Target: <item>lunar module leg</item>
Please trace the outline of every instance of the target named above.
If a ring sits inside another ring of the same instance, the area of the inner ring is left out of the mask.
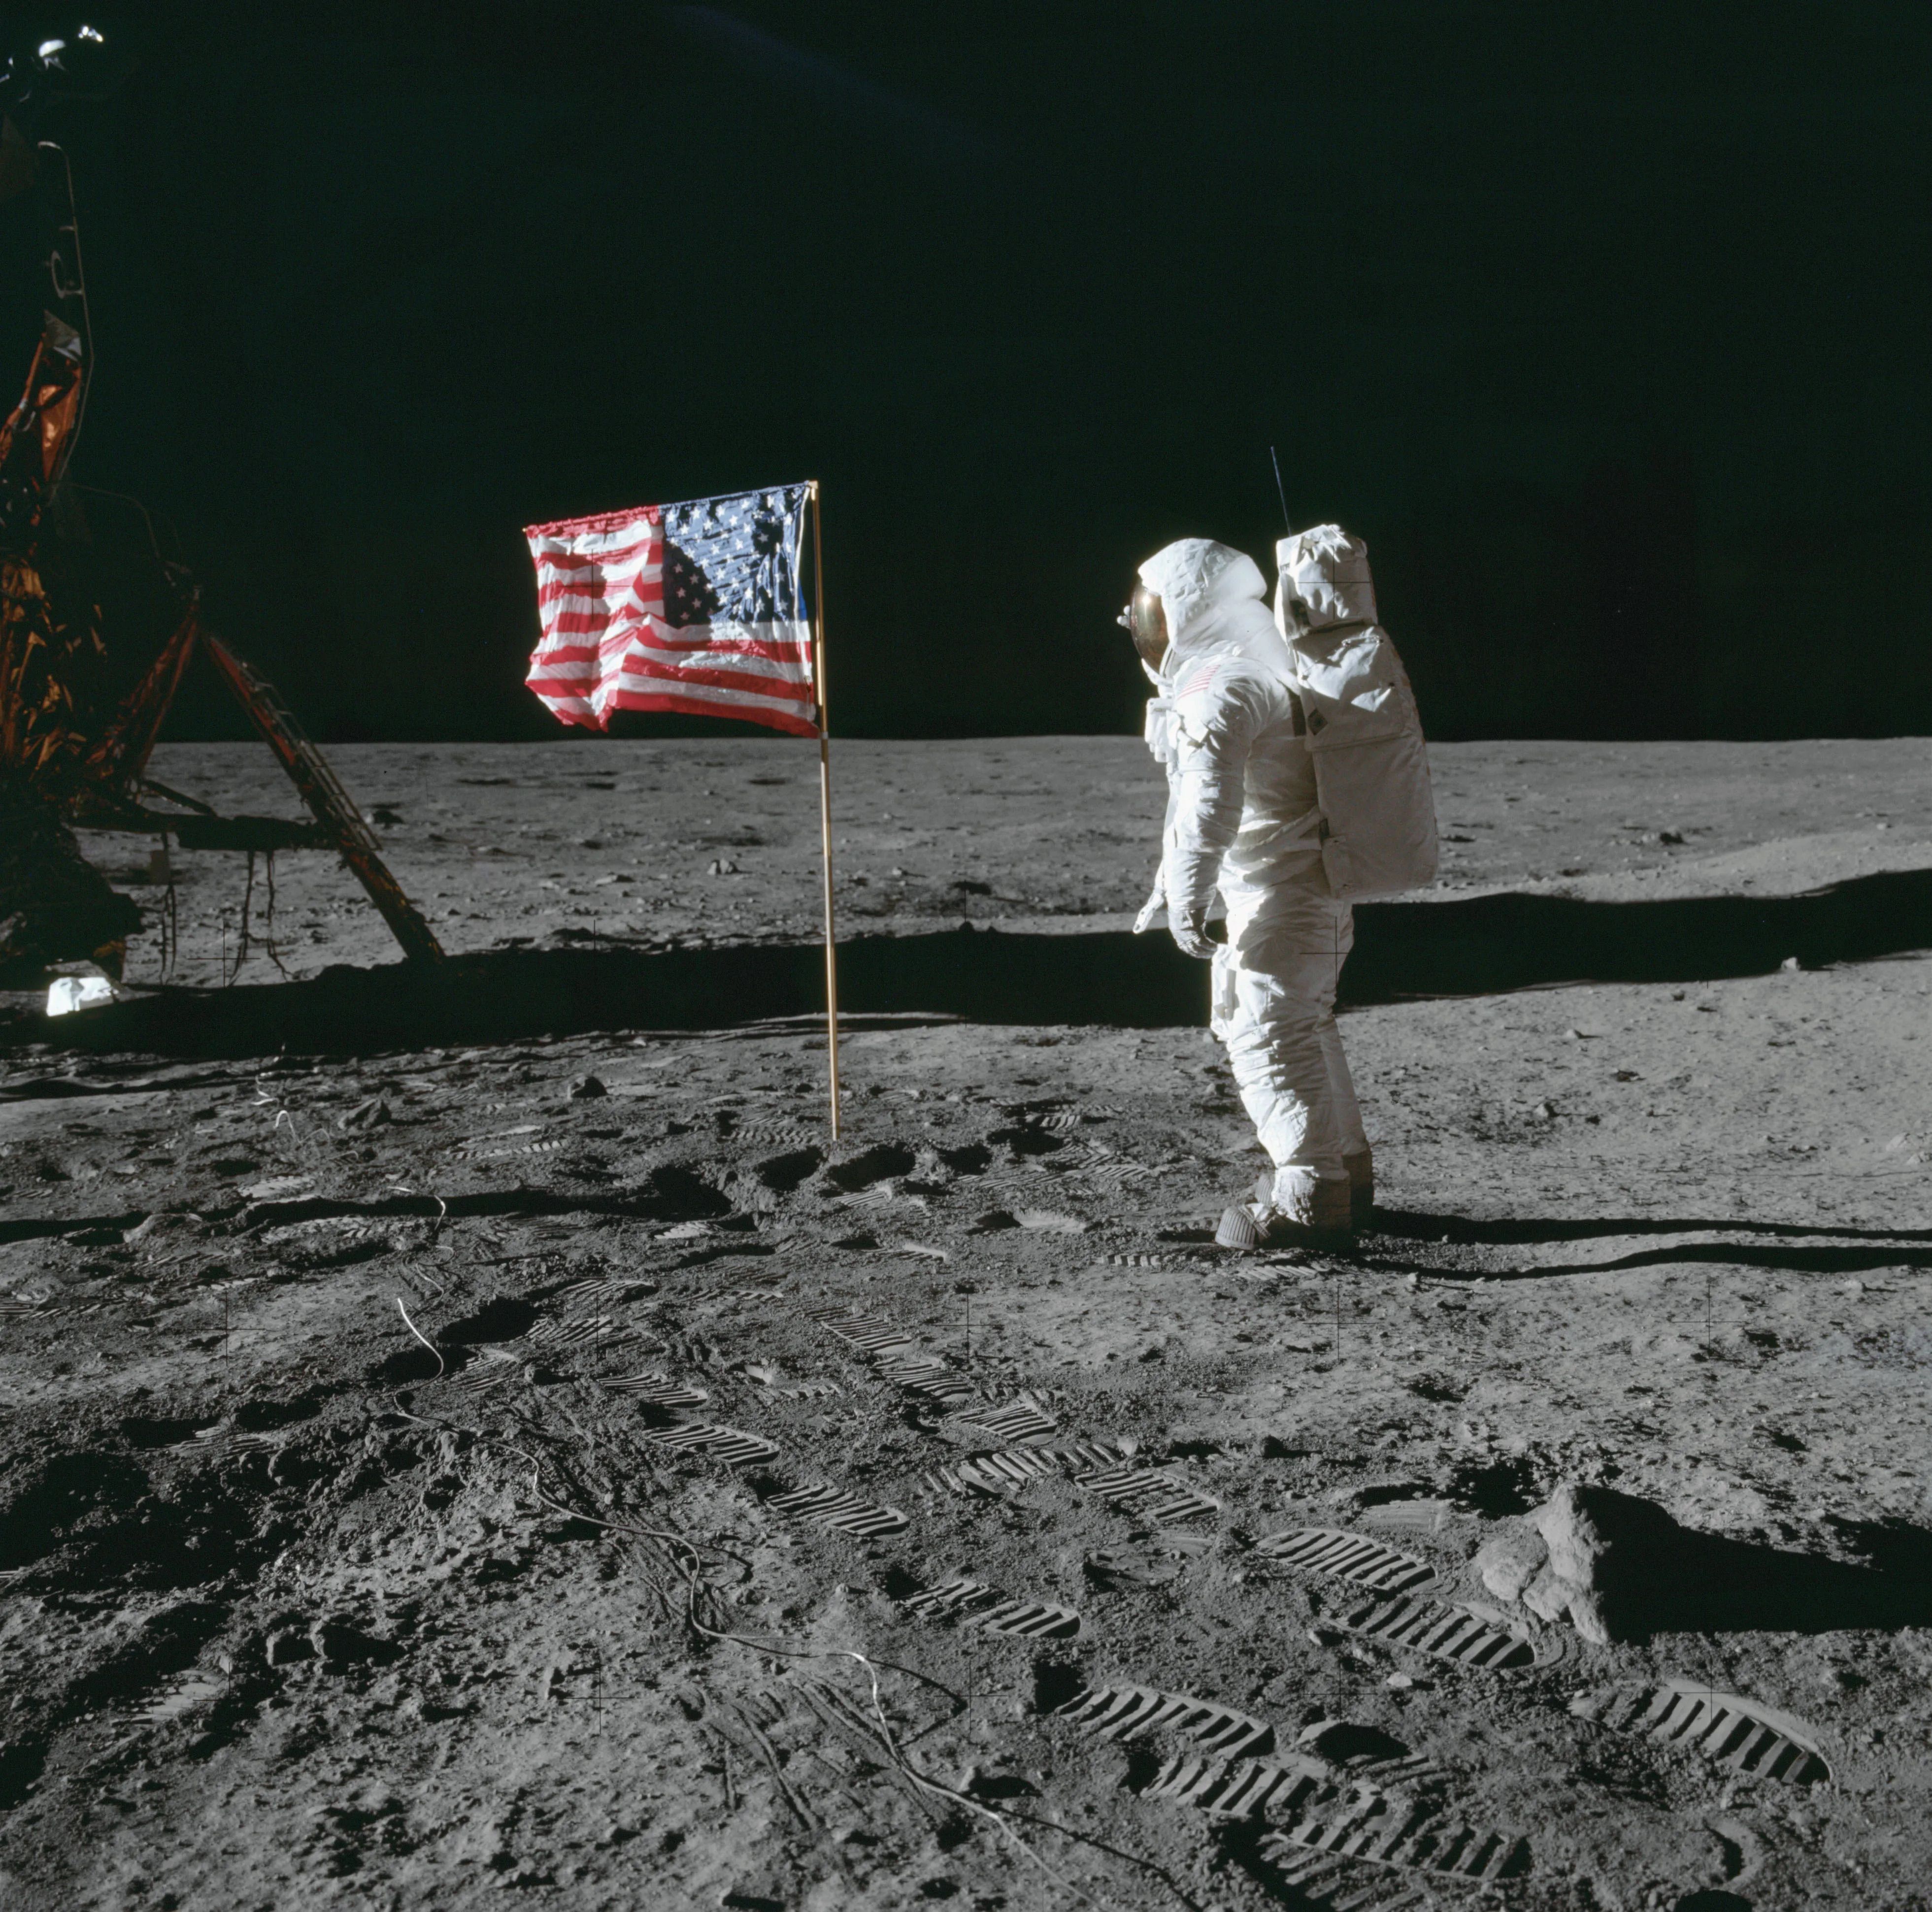
[[[445,954],[426,921],[405,895],[382,860],[377,840],[334,773],[268,682],[218,640],[204,631],[200,634],[207,652],[298,789],[304,802],[395,936],[406,957],[413,960],[440,961]]]

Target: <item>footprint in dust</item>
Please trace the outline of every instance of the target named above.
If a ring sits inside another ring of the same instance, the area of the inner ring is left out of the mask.
[[[914,1152],[901,1144],[888,1143],[874,1145],[856,1155],[828,1166],[823,1173],[825,1182],[843,1193],[854,1193],[883,1181],[910,1174],[916,1164]]]
[[[1084,1564],[1088,1577],[1099,1586],[1112,1588],[1148,1587],[1165,1584],[1178,1578],[1190,1560],[1212,1551],[1214,1536],[1178,1530],[1144,1532],[1127,1545],[1101,1549],[1088,1557]]]
[[[716,1218],[730,1212],[730,1203],[712,1181],[683,1164],[664,1164],[652,1170],[650,1176],[650,1196],[638,1205],[638,1213],[648,1218],[674,1221]]]
[[[992,1149],[982,1143],[972,1143],[955,1148],[940,1148],[934,1151],[940,1164],[956,1174],[977,1176],[985,1173],[992,1162]]]
[[[1058,1152],[1066,1146],[1065,1137],[1031,1123],[1003,1128],[989,1132],[986,1139],[989,1144],[1008,1148],[1016,1157],[1038,1156]]]
[[[775,1155],[754,1164],[752,1172],[762,1187],[779,1194],[791,1194],[824,1163],[824,1152],[816,1148],[808,1147]]]

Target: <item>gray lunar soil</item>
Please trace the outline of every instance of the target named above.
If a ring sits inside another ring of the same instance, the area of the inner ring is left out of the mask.
[[[1378,1154],[1379,1212],[1352,1254],[1226,1254],[1210,1230],[1262,1164],[1219,1051],[1198,1026],[984,1021],[859,1011],[843,1043],[845,1131],[827,1134],[824,1033],[782,1020],[640,1037],[632,1027],[374,1052],[347,1026],[327,1053],[200,1055],[77,1042],[18,997],[0,1032],[0,1906],[26,1908],[464,1906],[506,1888],[566,1908],[898,1908],[1505,1907],[1562,1912],[1932,1908],[1932,1506],[1928,1506],[1932,991],[1932,770],[1911,742],[1760,745],[1465,745],[1436,751],[1445,911],[1526,897],[1576,907],[1677,901],[1687,944],[1671,978],[1404,996],[1352,1011],[1345,1031]],[[818,910],[815,752],[754,741],[341,749],[335,763],[451,950],[690,950],[809,938]],[[853,932],[1118,931],[1144,893],[1162,793],[1132,739],[836,746],[842,925]],[[293,975],[393,960],[382,926],[328,858],[278,859],[275,952]],[[1904,922],[1841,959],[1700,960],[1703,923],[1804,898]],[[175,853],[177,984],[218,984],[237,946],[241,859]],[[155,774],[226,809],[293,813],[265,752],[176,745]],[[1600,1488],[1637,1500],[1645,1540],[1595,1563],[1555,1516]],[[145,846],[120,837],[88,847],[154,916]],[[286,989],[262,943],[261,871],[243,982]],[[132,984],[162,979],[152,929],[130,951]]]

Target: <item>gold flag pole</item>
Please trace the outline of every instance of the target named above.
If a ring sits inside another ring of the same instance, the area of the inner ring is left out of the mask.
[[[814,478],[808,487],[812,511],[814,553],[814,669],[820,751],[829,1079],[832,1137],[836,1141],[840,1135],[840,1101],[834,896],[825,637],[823,607],[823,563],[819,481]]]

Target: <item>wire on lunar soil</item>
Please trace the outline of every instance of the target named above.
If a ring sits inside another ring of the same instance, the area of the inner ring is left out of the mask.
[[[430,1353],[437,1362],[437,1375],[433,1377],[440,1379],[446,1370],[446,1365],[439,1350],[417,1329],[408,1315],[403,1297],[398,1296],[395,1299],[395,1304],[406,1328],[416,1339]]]
[[[1057,1874],[1004,1822],[1010,1818],[1062,1834],[1121,1860],[1159,1878],[1191,1912],[1198,1912],[1198,1905],[1162,1866],[1053,1821],[1014,1809],[994,1808],[918,1772],[905,1758],[893,1737],[881,1700],[875,1664],[866,1656],[849,1650],[826,1650],[822,1656],[852,1659],[867,1671],[878,1733],[890,1758],[909,1781],[923,1791],[932,1792],[992,1821],[1047,1877],[1087,1904],[1095,1902],[1088,1893]],[[847,1708],[850,1704],[824,1683],[815,1683],[826,1698]]]
[[[695,1570],[677,1562],[687,1584],[686,1621],[694,1631],[710,1639],[737,1644],[754,1652],[795,1659],[833,1659],[854,1662],[866,1671],[877,1728],[866,1722],[868,1731],[875,1731],[895,1767],[913,1785],[986,1819],[1052,1882],[1088,1905],[1096,1903],[1091,1896],[1058,1874],[1006,1823],[1014,1818],[1052,1830],[1129,1863],[1160,1880],[1191,1912],[1198,1912],[1198,1905],[1162,1867],[1081,1833],[1030,1815],[988,1805],[922,1773],[912,1764],[900,1746],[884,1710],[878,1675],[880,1665],[938,1685],[916,1671],[890,1662],[880,1662],[854,1649],[794,1649],[707,1626],[697,1612],[697,1595],[704,1583]],[[638,1527],[584,1512],[545,1494],[533,1470],[532,1495],[554,1511],[611,1530],[669,1542],[698,1560],[698,1548],[686,1537],[660,1530]],[[832,1688],[821,1689],[842,1701]]]
[[[1016,1810],[990,1806],[917,1770],[901,1748],[884,1710],[878,1677],[880,1665],[938,1686],[940,1683],[896,1663],[877,1662],[855,1650],[796,1649],[710,1626],[698,1614],[699,1590],[714,1591],[698,1572],[703,1561],[698,1545],[684,1535],[587,1513],[544,1493],[541,1484],[541,1461],[526,1451],[475,1428],[417,1416],[396,1402],[397,1412],[421,1425],[447,1428],[515,1455],[532,1468],[532,1497],[554,1512],[620,1533],[652,1540],[674,1550],[673,1563],[686,1583],[686,1622],[692,1631],[710,1640],[737,1644],[752,1652],[792,1659],[837,1659],[856,1662],[866,1671],[878,1727],[875,1730],[894,1766],[914,1788],[940,1797],[987,1821],[1049,1881],[1085,1905],[1097,1904],[1092,1896],[1060,1875],[1006,1823],[1015,1819],[1050,1830],[1132,1865],[1159,1880],[1190,1912],[1200,1912],[1200,1907],[1163,1867],[1073,1829]],[[424,1339],[404,1313],[404,1319],[418,1341]]]
[[[737,1704],[715,1694],[710,1696],[730,1710],[746,1732],[770,1771],[782,1800],[804,1827],[815,1834],[823,1832],[822,1824],[788,1782],[782,1770],[782,1764],[766,1735]],[[727,1736],[718,1728],[720,1740],[728,1745]]]

